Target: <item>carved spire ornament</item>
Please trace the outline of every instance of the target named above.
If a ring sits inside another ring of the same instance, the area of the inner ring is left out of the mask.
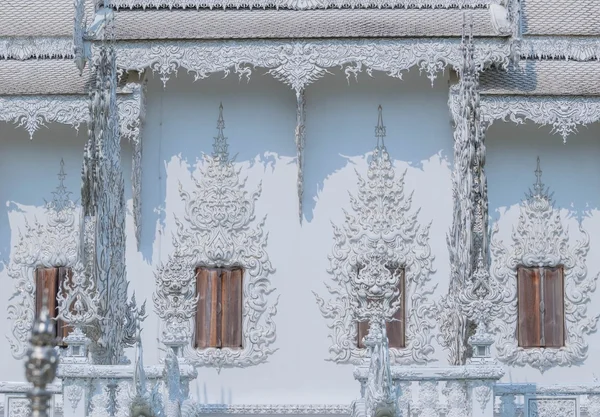
[[[463,28],[462,46],[463,64],[460,71],[459,92],[459,111],[454,116],[454,166],[452,175],[454,208],[453,213],[453,224],[447,239],[450,256],[451,273],[448,293],[439,303],[441,317],[439,341],[449,352],[449,362],[453,365],[465,365],[468,343],[469,319],[464,313],[470,310],[470,291],[478,257],[482,256],[482,269],[487,268],[487,247],[488,221],[487,182],[484,171],[485,161],[485,147],[484,143],[485,127],[481,120],[479,105],[479,70],[474,59],[475,48],[471,29],[467,37],[465,24]]]
[[[173,239],[174,252],[156,274],[156,290],[153,297],[156,312],[162,321],[162,342],[178,352],[183,351],[183,356],[196,366],[215,367],[246,367],[264,363],[275,350],[272,346],[276,337],[274,319],[277,303],[270,294],[274,291],[269,278],[275,271],[266,253],[267,237],[263,230],[266,217],[256,223],[254,210],[261,191],[260,187],[250,194],[246,191],[245,182],[229,157],[229,147],[224,133],[225,123],[221,104],[217,123],[217,135],[214,139],[212,155],[205,155],[204,166],[199,180],[194,180],[196,189],[190,194],[180,184],[179,192],[185,208],[184,219],[175,218],[177,229]],[[242,349],[214,348],[198,349],[192,348],[192,320],[195,315],[197,299],[194,269],[198,266],[222,268],[239,267],[243,268],[242,331]]]
[[[386,133],[380,105],[378,112],[378,123],[375,130],[377,142],[369,163],[366,179],[358,174],[358,195],[349,195],[353,214],[345,213],[346,220],[342,227],[333,225],[335,243],[330,258],[330,272],[335,287],[325,284],[333,298],[327,301],[315,294],[319,307],[331,330],[330,360],[340,363],[351,363],[360,364],[367,356],[367,351],[357,347],[357,321],[372,321],[377,317],[390,321],[398,308],[405,308],[406,320],[405,326],[406,340],[404,349],[390,349],[391,364],[426,363],[433,351],[431,330],[435,327],[435,305],[427,299],[434,289],[428,287],[432,268],[433,257],[428,242],[429,225],[421,228],[417,221],[418,210],[411,213],[412,196],[406,197],[404,193],[404,174],[396,180],[393,165],[384,143]],[[405,294],[399,294],[399,279],[405,279]]]
[[[496,324],[497,341],[496,346],[498,359],[508,365],[519,366],[529,365],[543,372],[548,369],[557,366],[569,366],[582,363],[587,357],[588,345],[584,336],[596,331],[600,314],[591,316],[587,311],[591,293],[595,290],[598,276],[588,276],[586,258],[589,248],[589,236],[580,223],[579,228],[583,238],[572,245],[568,231],[563,225],[560,211],[554,207],[552,196],[542,182],[540,162],[538,157],[536,171],[536,180],[533,187],[526,195],[526,199],[521,203],[518,223],[512,234],[512,246],[508,249],[498,237],[499,227],[497,222],[493,227],[490,249],[492,260],[492,276],[496,279],[503,290],[501,308]],[[517,270],[518,266],[529,267],[551,267],[562,266],[564,273],[564,305],[565,335],[564,346],[559,348],[523,348],[518,346],[517,333],[518,315]]]

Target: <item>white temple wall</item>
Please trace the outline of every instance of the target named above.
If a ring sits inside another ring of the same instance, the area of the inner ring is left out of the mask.
[[[0,316],[0,332],[2,339],[0,346],[0,380],[9,381],[25,381],[24,363],[14,359],[11,353],[10,346],[5,336],[11,332],[11,324],[7,318],[7,308],[9,301],[15,292],[15,282],[8,274],[7,267],[14,247],[18,243],[19,231],[25,229],[25,218],[32,224],[36,216],[41,222],[44,218],[44,203],[53,199],[53,192],[59,184],[58,176],[61,159],[64,159],[66,177],[63,183],[72,194],[73,201],[80,201],[81,172],[83,149],[87,136],[87,129],[83,125],[78,132],[71,127],[57,124],[50,124],[45,128],[41,128],[30,141],[29,134],[22,128],[15,128],[14,124],[0,123],[0,290],[0,304],[2,312]]]
[[[265,230],[269,232],[267,252],[276,271],[271,278],[278,299],[276,351],[265,364],[243,369],[200,369],[197,381],[191,388],[191,395],[207,403],[259,404],[278,403],[348,404],[359,395],[359,386],[352,376],[353,366],[328,362],[329,330],[317,306],[312,290],[327,298],[324,282],[330,282],[328,257],[334,243],[331,223],[342,224],[345,210],[351,210],[348,192],[357,193],[356,170],[365,176],[368,156],[375,144],[374,133],[379,103],[387,130],[386,144],[399,176],[406,169],[405,192],[414,192],[412,210],[421,209],[418,218],[422,227],[432,222],[428,240],[435,258],[432,282],[437,283],[436,300],[447,291],[449,271],[446,235],[451,226],[452,206],[451,183],[452,136],[447,105],[447,79],[441,78],[431,88],[429,80],[413,70],[402,82],[376,72],[373,79],[362,73],[358,83],[351,79],[349,86],[343,74],[330,75],[310,86],[306,93],[307,105],[303,225],[298,223],[294,133],[296,113],[294,92],[257,69],[250,83],[216,76],[194,83],[192,77],[182,73],[164,86],[157,76],[148,85],[146,123],[144,129],[142,238],[139,252],[135,242],[131,212],[131,149],[124,143],[122,156],[127,204],[127,272],[139,303],[146,299],[148,315],[144,327],[145,364],[156,364],[162,355],[159,346],[159,321],[153,310],[154,272],[173,250],[171,237],[175,230],[174,215],[183,216],[183,206],[177,184],[192,192],[191,174],[197,174],[203,153],[211,153],[219,103],[223,103],[226,129],[231,155],[238,154],[237,162],[250,192],[262,181],[262,193],[256,205],[257,220],[267,215]],[[496,122],[487,133],[487,170],[491,220],[500,219],[504,243],[509,243],[510,226],[518,219],[518,203],[534,180],[535,158],[540,155],[544,182],[553,190],[557,206],[562,207],[574,240],[580,238],[575,219],[581,218],[591,240],[588,256],[588,274],[600,273],[600,214],[600,167],[597,163],[600,156],[600,125],[583,128],[564,145],[561,138],[533,125],[517,126]],[[5,270],[25,217],[43,216],[43,202],[53,197],[61,157],[65,160],[66,186],[79,201],[81,159],[87,130],[52,124],[38,131],[31,142],[25,130],[4,123],[0,125],[0,266],[0,305],[6,306],[15,286]],[[574,383],[591,382],[599,360],[595,354],[600,343],[600,334],[588,336],[590,351],[583,367],[550,369],[543,375],[529,367],[509,369],[505,382]],[[0,345],[2,380],[24,381],[23,363],[13,359],[7,342]],[[445,366],[447,353],[434,341],[436,365]],[[600,296],[595,291],[588,310],[591,315],[600,312]],[[5,314],[0,320],[0,333],[9,334],[10,326]]]
[[[323,283],[330,281],[328,256],[333,246],[332,222],[340,225],[344,218],[343,209],[350,210],[348,191],[357,192],[356,169],[366,175],[366,156],[375,147],[374,128],[377,122],[377,106],[381,103],[387,132],[386,144],[400,174],[406,169],[406,193],[414,191],[413,210],[420,208],[419,221],[424,226],[431,222],[430,243],[435,256],[433,281],[440,283],[436,298],[446,291],[449,272],[445,236],[450,227],[452,206],[448,157],[452,152],[452,133],[447,105],[447,83],[442,77],[432,89],[428,79],[412,72],[402,82],[376,72],[374,79],[362,74],[357,85],[353,80],[348,84],[343,74],[328,76],[311,86],[306,92],[307,108],[305,167],[304,224],[298,222],[294,133],[296,120],[295,97],[291,89],[257,70],[249,84],[232,77],[221,79],[217,76],[193,83],[192,78],[182,74],[169,80],[165,90],[158,79],[151,80],[148,87],[143,166],[143,224],[140,262],[132,276],[132,256],[128,256],[128,273],[137,294],[150,300],[152,288],[147,283],[160,260],[165,261],[172,250],[171,237],[175,230],[174,215],[182,216],[183,205],[178,193],[178,182],[192,192],[190,174],[197,172],[202,152],[211,153],[219,103],[223,102],[226,130],[231,155],[238,154],[237,161],[243,177],[248,175],[247,188],[250,192],[262,180],[262,194],[256,205],[257,220],[268,214],[265,229],[269,232],[268,253],[275,270],[272,282],[280,298],[276,317],[278,351],[264,364],[244,369],[200,369],[197,383],[190,392],[203,402],[244,404],[279,403],[349,403],[359,395],[359,386],[352,376],[353,366],[328,362],[329,330],[318,308],[312,290],[323,296],[328,295]],[[153,314],[146,321],[144,338],[147,363],[155,363],[160,352],[148,347],[156,342],[158,321]],[[434,342],[440,365],[446,363],[446,353]]]
[[[530,123],[521,126],[497,121],[488,131],[486,137],[486,171],[488,182],[490,225],[499,222],[499,235],[507,247],[512,243],[510,235],[513,225],[516,227],[519,215],[519,204],[535,181],[536,157],[540,157],[543,183],[554,193],[555,207],[561,209],[563,225],[569,228],[570,245],[583,238],[577,223],[581,221],[590,238],[590,248],[587,257],[588,276],[594,276],[600,273],[600,166],[597,162],[600,157],[600,124],[596,123],[586,127],[580,127],[579,132],[568,137],[565,145],[560,135],[551,134],[551,128]],[[580,366],[552,368],[543,374],[529,366],[508,368],[503,382],[524,382],[544,384],[579,384],[592,383],[595,376],[600,378],[600,359],[597,354],[600,348],[600,334],[596,332],[584,337],[589,346],[587,360]],[[588,305],[588,317],[600,314],[600,285],[591,296],[591,301]]]

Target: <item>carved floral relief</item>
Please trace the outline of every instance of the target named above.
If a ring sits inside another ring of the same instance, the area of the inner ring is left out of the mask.
[[[433,351],[431,330],[435,327],[435,305],[430,298],[435,288],[429,286],[433,257],[428,241],[429,225],[422,227],[417,220],[418,210],[411,210],[412,196],[406,196],[404,188],[404,173],[396,180],[392,161],[384,144],[385,130],[380,106],[378,124],[376,128],[377,143],[369,164],[366,178],[358,174],[358,194],[350,196],[352,212],[345,212],[346,219],[343,225],[333,225],[335,243],[329,259],[333,285],[325,284],[331,296],[329,302],[315,294],[322,315],[328,322],[332,344],[329,349],[330,360],[340,363],[361,363],[366,357],[366,349],[357,348],[357,322],[380,317],[390,320],[397,308],[403,308],[401,300],[406,300],[406,347],[402,349],[390,348],[391,364],[422,364],[428,362]],[[397,288],[399,275],[391,272],[389,267],[396,268],[400,267],[405,269],[405,294],[401,298]]]
[[[519,366],[529,365],[543,372],[548,369],[557,366],[569,366],[583,362],[588,356],[588,344],[584,337],[596,330],[600,314],[592,315],[587,312],[591,294],[596,288],[597,275],[588,275],[586,259],[589,248],[589,235],[580,224],[581,240],[574,243],[570,240],[569,232],[563,225],[559,210],[554,207],[551,195],[541,180],[539,157],[536,172],[537,180],[521,205],[518,223],[512,234],[512,244],[508,249],[498,237],[499,227],[497,223],[494,227],[491,235],[490,251],[492,259],[491,276],[498,281],[503,291],[503,297],[501,313],[496,323],[497,341],[496,346],[498,359],[507,364]],[[564,267],[565,286],[564,290],[565,344],[562,348],[531,348],[525,349],[518,346],[517,335],[518,306],[517,291],[517,270],[518,266],[533,267],[554,267],[560,265]]]
[[[162,321],[162,341],[169,345],[184,345],[184,355],[193,365],[220,368],[227,367],[246,367],[264,363],[275,350],[272,346],[276,337],[274,318],[278,302],[271,295],[275,289],[271,286],[271,276],[275,271],[266,252],[267,235],[263,230],[266,218],[256,222],[254,211],[256,202],[260,196],[261,188],[249,193],[246,189],[244,180],[240,180],[240,173],[229,156],[227,140],[223,133],[225,126],[221,105],[217,124],[218,134],[214,139],[213,155],[206,156],[200,179],[196,179],[193,191],[184,190],[180,183],[179,193],[184,203],[185,213],[183,219],[175,218],[176,230],[173,241],[174,251],[166,262],[156,273],[155,309]],[[194,269],[198,266],[223,267],[240,267],[244,268],[242,320],[242,349],[218,348],[194,349],[191,344],[193,335],[192,326],[197,301]]]

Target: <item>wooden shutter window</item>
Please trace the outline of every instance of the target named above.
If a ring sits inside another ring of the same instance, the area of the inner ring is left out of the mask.
[[[242,269],[234,269],[232,270],[224,270],[222,273],[222,298],[223,302],[222,317],[222,347],[237,348],[242,348],[242,294],[243,290],[242,281]]]
[[[220,271],[216,269],[197,268],[196,272],[197,290],[199,297],[196,315],[196,348],[221,347],[220,327],[221,323],[218,319],[221,302],[221,286]]]
[[[525,348],[560,348],[564,345],[564,270],[561,266],[553,268],[548,267],[538,268],[519,267],[517,271],[518,311],[518,324],[517,333],[519,346]]]
[[[200,349],[207,348],[242,348],[242,342],[243,270],[239,268],[231,269],[210,268],[198,267],[196,271],[196,287],[199,298],[196,313],[195,336],[195,347]]]
[[[66,280],[70,280],[72,276],[72,269],[65,267],[57,267],[55,268],[39,268],[35,270],[36,296],[36,316],[39,315],[43,302],[44,290],[47,290],[48,298],[48,309],[51,318],[55,320],[55,337],[58,337],[58,346],[66,346],[63,340],[71,331],[71,327],[58,318],[59,309],[58,300],[59,289]]]
[[[403,268],[397,268],[394,273],[399,274],[398,290],[399,288],[399,297],[402,297],[400,306],[393,317],[394,320],[386,323],[386,330],[389,343],[389,347],[396,348],[405,348],[405,329],[406,309],[405,286],[405,272]],[[364,348],[363,339],[368,334],[369,328],[369,322],[358,322],[358,335],[357,346],[360,348]]]
[[[559,348],[564,346],[564,270],[561,266],[554,268],[545,268],[544,273],[544,290],[543,294],[544,306],[544,323],[543,323],[545,347],[552,348]]]

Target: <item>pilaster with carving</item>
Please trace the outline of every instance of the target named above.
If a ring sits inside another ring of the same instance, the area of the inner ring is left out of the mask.
[[[590,315],[587,310],[591,294],[595,289],[598,276],[589,276],[585,260],[589,249],[589,236],[580,224],[579,229],[582,235],[582,239],[573,244],[568,231],[564,226],[559,210],[555,208],[550,193],[541,180],[540,162],[538,157],[535,183],[520,206],[520,213],[518,223],[512,233],[512,246],[507,248],[498,237],[499,228],[498,223],[494,225],[490,247],[492,262],[491,273],[499,282],[503,290],[502,311],[496,323],[497,340],[496,345],[498,359],[507,364],[517,366],[529,365],[543,372],[548,369],[557,366],[569,366],[582,363],[587,357],[588,345],[585,339],[586,335],[596,330],[600,314]],[[518,307],[517,290],[517,270],[518,266],[533,267],[554,267],[560,265],[564,267],[564,295],[565,345],[560,348],[522,348],[518,346],[517,333]]]
[[[463,63],[460,73],[460,81],[458,87],[451,92],[449,104],[454,124],[454,166],[452,175],[454,208],[453,213],[453,224],[447,239],[450,255],[451,275],[448,293],[440,302],[441,319],[439,340],[442,345],[449,350],[449,362],[454,365],[460,365],[466,363],[468,332],[472,318],[467,313],[473,309],[469,306],[476,301],[473,294],[469,294],[471,289],[478,256],[482,257],[482,268],[487,269],[487,219],[488,215],[487,182],[484,171],[485,159],[485,125],[481,122],[479,95],[479,70],[474,61],[474,44],[472,34],[463,37]]]
[[[266,252],[267,236],[263,230],[266,218],[255,222],[255,203],[261,192],[260,186],[252,194],[246,191],[245,182],[229,156],[227,140],[223,132],[225,125],[221,105],[217,125],[218,134],[214,139],[212,156],[205,156],[201,178],[195,181],[195,188],[191,194],[180,185],[179,192],[185,206],[184,219],[175,218],[177,229],[173,239],[174,251],[165,264],[160,267],[156,274],[156,290],[153,297],[156,311],[162,322],[162,341],[178,350],[183,348],[183,356],[193,365],[220,369],[224,367],[246,367],[264,363],[275,350],[272,346],[276,338],[276,330],[273,318],[276,313],[277,302],[271,295],[274,291],[270,277],[275,271]],[[240,267],[244,268],[242,320],[242,335],[243,345],[242,349],[218,348],[196,349],[192,347],[192,319],[195,314],[197,299],[195,280],[195,270],[197,266],[224,267]]]
[[[297,103],[297,117],[295,133],[295,140],[297,155],[297,189],[299,209],[299,217],[300,223],[302,223],[303,217],[303,205],[304,185],[303,180],[305,138],[306,140],[305,129],[305,124],[306,120],[305,107],[306,103],[304,90],[296,93]]]
[[[98,290],[99,298],[98,312],[101,317],[94,340],[95,344],[96,363],[117,364],[125,360],[123,352],[127,339],[134,339],[134,335],[128,335],[127,330],[128,319],[132,316],[127,300],[128,285],[125,269],[125,219],[124,186],[121,164],[120,132],[116,96],[117,73],[115,51],[109,43],[102,45],[94,59],[94,78],[90,96],[90,106],[89,139],[84,153],[82,195],[84,218],[94,224],[93,228],[84,228],[84,232],[93,232],[93,237],[86,240],[95,244],[94,250],[85,252],[94,258],[84,260],[93,265],[92,273]]]
[[[327,301],[315,294],[318,305],[331,330],[330,360],[340,363],[361,363],[367,355],[366,350],[357,348],[357,321],[371,321],[375,316],[389,320],[405,300],[406,321],[405,325],[406,349],[390,348],[390,355],[392,364],[422,364],[428,362],[433,351],[431,330],[435,327],[435,306],[430,298],[435,288],[429,286],[433,257],[428,242],[429,225],[421,227],[417,220],[418,211],[411,212],[412,196],[405,196],[404,185],[404,174],[396,179],[392,161],[383,142],[386,133],[382,118],[382,110],[379,106],[378,123],[375,130],[377,143],[370,161],[366,179],[358,174],[358,195],[349,197],[353,213],[345,213],[346,220],[343,226],[333,225],[335,243],[329,259],[333,285],[325,284],[333,299]],[[397,268],[404,268],[406,294],[400,296],[398,286],[399,275],[391,271]]]

